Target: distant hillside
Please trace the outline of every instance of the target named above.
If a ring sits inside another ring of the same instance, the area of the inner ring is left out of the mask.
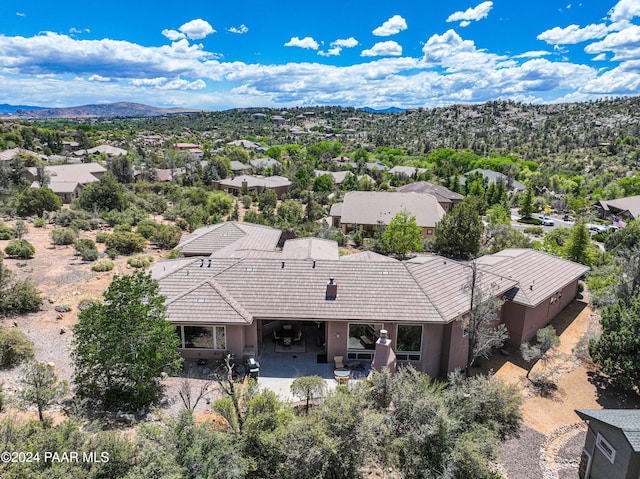
[[[0,104],[0,115],[5,114],[12,114],[19,110],[41,110],[47,108],[45,107],[38,106],[20,105]]]
[[[367,112],[380,114],[389,113],[398,113],[403,112],[406,110],[401,108],[395,107],[391,107],[384,109],[376,109],[369,107],[363,107],[362,110]]]
[[[127,102],[118,102],[118,103],[86,105],[73,107],[61,108],[23,107],[18,107],[11,113],[11,117],[28,118],[78,118],[99,117],[104,118],[121,117],[150,117],[170,115],[184,113],[193,113],[200,110],[181,108],[160,108],[142,104]]]

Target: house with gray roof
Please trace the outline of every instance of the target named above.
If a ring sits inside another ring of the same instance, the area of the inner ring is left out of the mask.
[[[490,170],[484,169],[475,169],[464,174],[464,176],[459,179],[461,185],[465,185],[466,181],[466,177],[472,174],[477,173],[481,173],[486,179],[487,177],[489,183],[493,183],[499,181],[497,180],[502,180],[507,187],[507,190],[512,191],[523,191],[527,188],[525,185],[501,173]]]
[[[251,165],[243,163],[237,160],[232,160],[230,163],[231,168],[231,172],[234,176],[237,175],[241,175],[246,174],[251,172]]]
[[[637,219],[640,215],[640,195],[639,195],[610,200],[603,200],[599,201],[593,205],[594,209],[597,210],[599,217],[605,219],[616,217],[627,219]]]
[[[342,227],[344,233],[357,229],[369,233],[375,232],[379,222],[386,226],[393,219],[395,215],[403,210],[407,210],[411,216],[415,216],[417,225],[421,227],[423,236],[426,238],[434,236],[436,223],[444,217],[445,211],[434,196],[429,194],[388,192],[351,191],[345,194],[343,202],[332,205],[330,212],[331,220],[333,225]]]
[[[389,170],[389,174],[396,176],[404,176],[410,178],[415,177],[420,174],[427,173],[428,171],[427,169],[423,168],[408,166],[403,166],[397,165]]]
[[[45,166],[44,170],[49,180],[47,186],[62,199],[64,203],[69,203],[78,197],[85,185],[99,181],[107,170],[99,163],[80,163],[78,164],[69,164]],[[33,167],[25,169],[25,178],[32,183],[31,187],[41,187],[37,180],[37,169]]]
[[[314,238],[287,240],[280,251],[275,245],[275,229],[240,223],[225,223],[204,229],[186,237],[180,242],[183,249],[197,241],[203,255],[159,262],[151,267],[151,276],[159,282],[161,293],[165,296],[169,320],[176,325],[181,341],[180,353],[187,358],[211,358],[227,352],[240,355],[249,350],[259,353],[266,347],[274,347],[270,337],[273,331],[285,324],[307,327],[314,337],[305,338],[306,343],[321,346],[319,352],[328,357],[342,355],[348,360],[372,362],[375,352],[375,344],[383,328],[389,332],[397,360],[433,375],[443,376],[466,363],[467,343],[460,320],[469,311],[469,265],[434,255],[420,257],[404,262],[370,252],[339,257],[336,242]],[[526,277],[523,284],[513,277],[484,265],[479,268],[479,287],[485,297],[492,295],[519,299],[519,290],[530,286]],[[549,255],[538,256],[530,249],[515,256],[528,263],[527,255],[533,255],[535,261],[552,266],[558,284],[576,281],[572,274],[564,274],[576,264],[563,259],[559,269]],[[516,319],[504,306],[499,316],[517,330]],[[249,234],[238,232],[243,228],[262,228]]]
[[[288,192],[291,182],[286,177],[280,176],[260,177],[248,175],[235,176],[235,177],[218,180],[213,182],[212,186],[216,189],[224,191],[235,196],[239,196],[245,191],[249,193],[255,191],[259,194],[268,189],[274,191],[279,200],[284,193]]]
[[[208,256],[219,253],[223,256],[227,256],[233,252],[245,250],[260,251],[275,251],[281,236],[281,230],[265,226],[242,222],[224,222],[199,228],[192,233],[183,235],[177,247],[185,256]]]
[[[640,411],[636,409],[605,409],[603,410],[579,410],[575,411],[580,418],[588,423],[587,433],[579,464],[579,478],[584,479],[637,479],[640,475]]]
[[[464,196],[458,193],[454,192],[443,186],[434,184],[424,181],[417,181],[419,182],[410,183],[400,187],[396,188],[396,192],[406,193],[415,192],[413,193],[429,194],[435,196],[439,203],[446,212],[450,211],[454,206],[460,203],[464,200]]]

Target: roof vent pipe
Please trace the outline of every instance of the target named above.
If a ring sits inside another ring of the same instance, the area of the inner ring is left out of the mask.
[[[316,262],[317,261],[313,260],[312,267],[312,269],[315,269],[316,267]]]
[[[336,300],[337,298],[337,283],[335,282],[333,277],[332,276],[326,286],[326,294],[325,299],[328,300]]]
[[[285,263],[283,260],[281,263],[281,269],[284,269],[285,267]]]
[[[209,258],[207,268],[210,268],[212,263],[212,260],[210,259]]]
[[[201,259],[201,261],[199,267],[202,268],[204,264],[204,259]]]

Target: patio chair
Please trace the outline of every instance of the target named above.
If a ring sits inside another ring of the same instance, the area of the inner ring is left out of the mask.
[[[296,334],[293,338],[293,343],[295,343],[301,341],[302,337],[302,330],[298,330]]]
[[[281,337],[278,333],[276,329],[273,329],[273,336],[275,341],[279,341],[281,338]]]
[[[334,356],[335,369],[343,369],[345,368],[344,364],[344,360],[343,356]]]

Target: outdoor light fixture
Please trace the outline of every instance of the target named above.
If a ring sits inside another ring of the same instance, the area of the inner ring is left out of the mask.
[[[340,333],[338,333],[340,332],[336,333],[336,338],[339,339],[340,339]]]

